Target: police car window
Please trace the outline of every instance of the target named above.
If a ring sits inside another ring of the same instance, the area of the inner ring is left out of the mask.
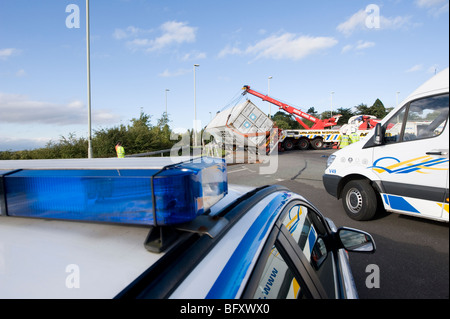
[[[313,211],[313,209],[304,205],[297,204],[291,207],[283,218],[282,222],[299,246],[299,247],[317,275],[328,295],[331,297],[335,296],[335,285],[333,273],[333,259],[332,255],[327,248],[324,239],[326,232],[322,221],[318,214]]]
[[[320,236],[323,231],[320,227],[317,227],[317,221],[314,221],[314,214],[308,214],[309,208],[302,205],[296,205],[291,208],[290,209],[284,218],[283,223],[300,247],[300,248],[309,262],[316,268],[318,267],[317,263],[321,261],[325,256],[326,258],[327,251],[324,243]]]
[[[303,297],[303,292],[298,282],[295,278],[292,271],[280,254],[276,247],[273,247],[265,265],[262,275],[259,280],[258,286],[254,294],[253,298],[258,299],[295,299]]]

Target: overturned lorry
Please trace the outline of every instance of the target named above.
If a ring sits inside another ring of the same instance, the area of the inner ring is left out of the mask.
[[[235,106],[217,113],[205,129],[204,133],[213,137],[213,140],[208,147],[216,146],[223,150],[230,151],[243,150],[251,154],[271,154],[273,150],[278,148],[279,135],[280,133],[272,120],[261,110],[249,100]]]

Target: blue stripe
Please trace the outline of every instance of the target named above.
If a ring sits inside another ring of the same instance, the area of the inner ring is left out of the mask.
[[[398,196],[389,195],[389,197],[390,207],[393,209],[405,211],[413,213],[419,213],[420,215],[420,212],[418,211],[409,203],[403,198]]]
[[[260,214],[244,236],[238,246],[220,274],[206,297],[208,299],[234,299],[251,264],[257,251],[266,235],[272,228],[273,224],[278,217],[282,209],[290,197],[290,193],[282,193],[275,197],[264,209]]]

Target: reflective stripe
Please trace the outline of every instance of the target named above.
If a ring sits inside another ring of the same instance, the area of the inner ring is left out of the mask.
[[[352,133],[350,136],[351,142],[354,143],[358,142],[360,139],[360,135],[357,133]]]
[[[349,136],[345,135],[342,135],[341,138],[340,148],[343,148],[349,145]]]

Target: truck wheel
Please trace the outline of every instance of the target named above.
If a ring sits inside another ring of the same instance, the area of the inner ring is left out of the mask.
[[[377,197],[375,192],[367,180],[352,180],[346,184],[343,190],[342,195],[343,206],[348,216],[353,219],[358,221],[369,220],[373,218],[376,212],[377,208]]]
[[[322,149],[324,145],[322,138],[317,138],[313,139],[311,143],[312,147],[316,150]]]
[[[294,149],[294,144],[292,140],[290,139],[286,139],[288,140],[285,140],[283,144],[283,148],[287,151],[289,151],[293,149]]]
[[[308,149],[310,145],[309,142],[306,138],[303,138],[299,140],[298,145],[300,150],[306,150]]]

